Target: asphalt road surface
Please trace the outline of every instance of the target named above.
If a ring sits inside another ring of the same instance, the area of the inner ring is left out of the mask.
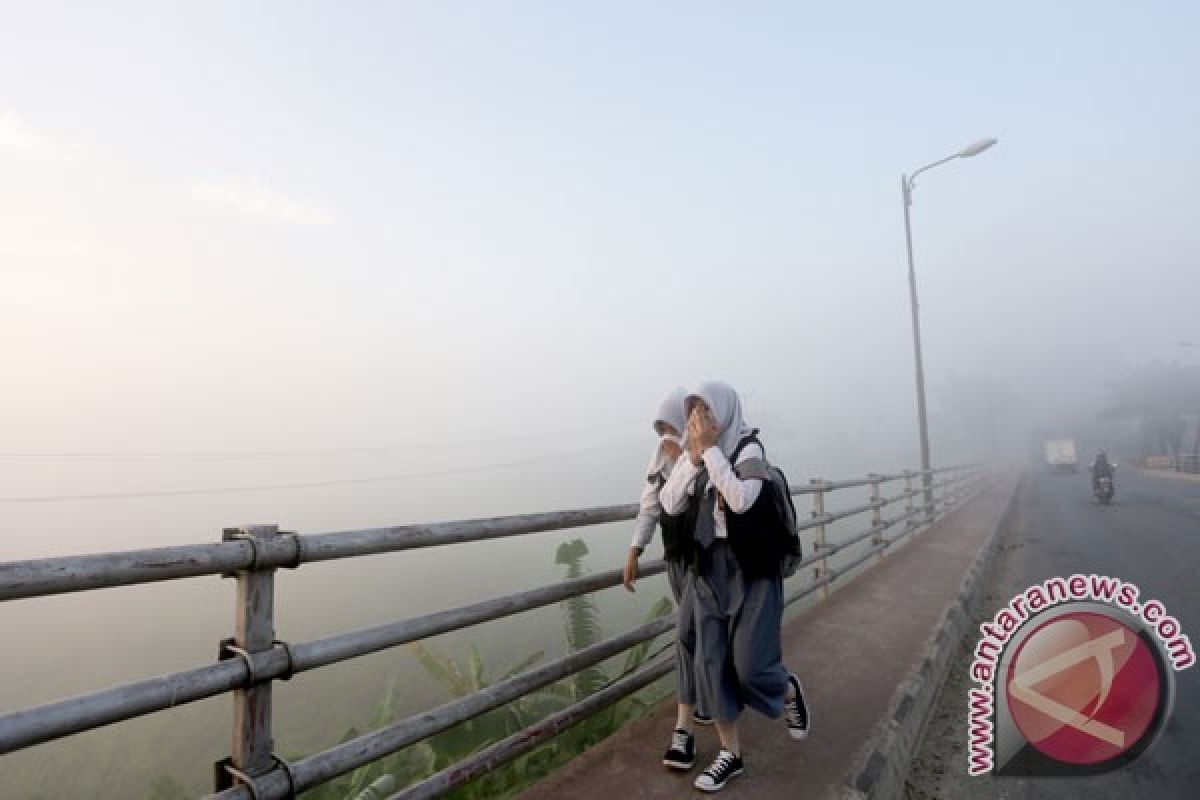
[[[985,584],[981,614],[988,618],[1024,588],[1054,576],[1096,572],[1138,584],[1143,599],[1157,597],[1180,622],[1194,649],[1200,651],[1200,481],[1146,474],[1133,468],[1119,468],[1113,505],[1104,507],[1091,500],[1089,473],[1051,474],[1040,468],[1028,472],[1013,522],[998,544],[1000,548]],[[974,633],[952,669],[910,771],[907,793],[909,800],[940,798],[1123,798],[1200,798],[1200,663],[1175,675],[1176,702],[1166,729],[1148,751],[1119,770],[1097,776],[1058,778],[971,777],[967,775],[966,696],[972,685],[966,672],[977,637]]]

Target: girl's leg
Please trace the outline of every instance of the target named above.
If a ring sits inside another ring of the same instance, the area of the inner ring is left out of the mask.
[[[694,575],[686,565],[678,562],[668,562],[668,580],[675,594],[678,613],[676,633],[676,667],[678,700],[680,708],[680,720],[683,716],[683,708],[687,706],[687,714],[691,714],[697,704],[697,694],[695,674],[695,652],[696,646],[694,608]],[[690,720],[687,726],[677,725],[678,729],[691,730]]]
[[[694,655],[695,647],[694,624],[694,582],[689,571],[680,564],[670,563],[667,569],[672,589],[676,596],[678,615],[675,646],[678,693],[677,720],[668,748],[662,759],[664,765],[675,770],[688,770],[695,764],[695,745],[692,733],[694,704],[696,699],[696,688],[694,678]]]
[[[789,736],[794,740],[808,737],[810,726],[810,713],[798,681],[783,665],[780,628],[783,605],[782,581],[773,578],[752,581],[744,586],[744,598],[735,626],[733,641],[734,658],[740,681],[740,690],[747,705],[772,718],[785,716]]]
[[[731,642],[734,666],[738,677],[740,694],[745,704],[771,718],[780,718],[784,713],[785,702],[791,689],[787,670],[783,665],[780,627],[782,619],[782,581],[776,578],[742,581],[742,602],[734,624]]]
[[[684,731],[690,733],[692,732],[693,716],[695,705],[680,702],[677,707],[677,719],[675,729]]]
[[[730,722],[715,721],[715,726],[720,743],[722,748],[735,755],[740,756],[740,746],[738,726],[736,721]]]
[[[720,541],[712,546],[710,567],[704,576],[695,582],[697,657],[699,694],[713,714],[721,748],[712,762],[694,781],[694,787],[706,792],[720,791],[730,779],[743,772],[737,720],[743,706],[732,651],[731,629],[733,620],[731,609],[736,608],[737,576],[735,562],[726,542]]]
[[[696,696],[700,708],[720,722],[730,724],[737,720],[743,707],[738,688],[738,679],[731,653],[730,624],[730,558],[726,560],[727,546],[722,541],[712,546],[711,562],[703,575],[692,577],[694,618]]]

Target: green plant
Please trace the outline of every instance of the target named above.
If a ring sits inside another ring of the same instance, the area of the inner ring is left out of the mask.
[[[565,611],[564,630],[567,644],[570,652],[577,652],[601,640],[602,632],[594,602],[586,595],[569,598],[561,603]],[[556,553],[556,563],[567,567],[566,579],[570,580],[581,577],[583,573],[583,559],[588,553],[587,545],[581,538],[559,544]],[[607,676],[597,667],[589,667],[573,675],[570,681],[575,700],[581,700],[596,692],[607,683]]]
[[[587,697],[617,679],[635,671],[657,653],[647,641],[627,651],[621,671],[612,679],[601,667],[591,667],[497,709],[479,715],[304,795],[307,800],[375,800],[401,787],[411,785]],[[604,738],[649,706],[645,689],[580,722],[537,749],[445,795],[450,800],[479,800],[509,797]],[[466,657],[461,661],[431,646],[415,642],[406,649],[420,665],[452,697],[465,697],[529,669],[544,657],[542,652],[531,654],[494,679],[490,678],[484,658],[475,643],[468,644]],[[594,602],[587,595],[563,600],[564,635],[569,652],[577,652],[603,639],[603,631]],[[589,553],[585,542],[578,539],[560,544],[555,553],[555,563],[565,567],[567,580],[584,575],[583,559]],[[398,673],[378,704],[368,727],[375,730],[395,720],[400,689]],[[647,621],[669,614],[673,604],[664,595],[651,607]],[[356,737],[359,731],[350,729],[342,741]]]

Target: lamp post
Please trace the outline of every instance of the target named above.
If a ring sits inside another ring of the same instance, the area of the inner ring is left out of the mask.
[[[949,156],[919,168],[910,175],[902,175],[902,191],[908,263],[908,270],[915,364],[917,404],[920,441],[922,480],[927,521],[933,519],[933,499],[930,454],[926,410],[926,404],[918,306],[911,228],[910,210],[916,177],[924,172],[958,158],[968,158],[979,154],[996,144],[997,138],[987,138],[970,144]]]

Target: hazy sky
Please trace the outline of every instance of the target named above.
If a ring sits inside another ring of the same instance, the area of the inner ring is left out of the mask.
[[[0,449],[25,451],[359,446],[549,428],[592,442],[644,419],[667,386],[715,375],[737,384],[758,421],[827,443],[885,437],[915,462],[911,360],[899,175],[986,135],[1001,142],[981,157],[949,163],[921,179],[913,209],[931,402],[951,377],[986,370],[1032,403],[1078,391],[1113,365],[1189,356],[1176,342],[1200,339],[1196,310],[1200,248],[1200,112],[1196,98],[1200,6],[1194,3],[822,4],[778,3],[335,3],[74,4],[3,2],[0,11]]]
[[[1200,340],[1199,2],[914,3],[510,2],[145,3],[0,1],[0,559],[214,540],[225,525],[270,521],[301,532],[635,500],[651,438],[649,416],[669,386],[719,376],[738,386],[772,456],[796,482],[918,464],[900,175],[989,135],[1001,143],[978,158],[952,162],[922,177],[913,209],[936,463],[974,455],[971,448],[1021,441],[1011,423],[958,432],[946,400],[954,386],[998,386],[1018,421],[1068,416],[1106,374],[1151,360],[1200,360],[1177,342]],[[0,706],[79,691],[159,669],[144,657],[152,621],[170,620],[179,645],[154,650],[186,667],[207,656],[228,615],[217,584],[198,581],[176,596],[174,586],[5,605],[11,629],[64,632],[9,659]],[[558,577],[552,549],[569,535],[588,537],[592,571],[621,563],[630,528],[619,525],[480,545],[472,559],[432,552],[324,567],[285,578],[285,638],[385,620]],[[130,796],[131,751],[179,755],[178,737],[193,729],[173,718],[126,740],[107,731],[27,753],[22,762],[48,792],[104,763],[111,796]],[[293,450],[416,445],[411,451],[284,458],[24,458],[17,454]],[[276,491],[26,503],[16,498],[332,481],[343,485]],[[656,594],[606,595],[612,632]],[[180,766],[179,778],[200,788],[223,744],[211,744],[212,756]],[[571,452],[583,455],[464,475],[450,470]],[[558,633],[527,624],[503,646]],[[345,679],[366,699],[387,684],[379,680]],[[420,480],[351,483],[365,477],[421,472]],[[282,702],[285,722],[309,708]]]

